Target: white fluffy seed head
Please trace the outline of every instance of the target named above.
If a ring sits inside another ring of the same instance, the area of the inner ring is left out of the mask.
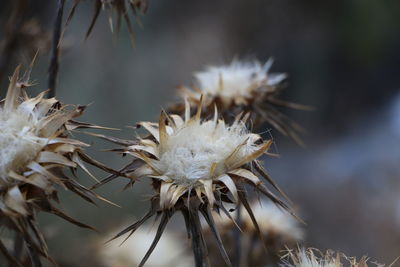
[[[256,137],[248,132],[243,123],[238,123],[231,126],[226,126],[221,120],[217,125],[215,121],[207,121],[203,122],[197,122],[185,124],[169,134],[164,150],[161,154],[158,163],[158,167],[164,175],[173,180],[180,183],[193,183],[200,179],[210,179],[226,173],[227,169],[224,163],[227,158],[238,148],[239,149],[235,156],[239,158],[247,156],[256,150],[254,143]],[[216,163],[216,168],[211,178],[210,173],[211,167]]]
[[[0,178],[1,183],[7,181],[9,171],[12,170],[18,173],[24,171],[26,164],[33,160],[45,145],[45,141],[38,136],[39,129],[36,126],[36,118],[19,110],[7,111],[0,107]]]
[[[249,98],[253,97],[255,91],[267,92],[274,89],[274,87],[280,83],[286,78],[286,74],[269,74],[268,72],[272,64],[272,60],[270,58],[263,66],[259,61],[247,62],[233,61],[230,65],[218,66],[211,66],[202,72],[195,73],[196,83],[197,87],[206,95],[219,96],[224,99],[245,98]]]

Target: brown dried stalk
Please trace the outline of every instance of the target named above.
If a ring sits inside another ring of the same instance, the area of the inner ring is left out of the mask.
[[[60,39],[62,31],[62,21],[64,8],[65,0],[58,0],[57,13],[54,24],[53,37],[50,63],[48,73],[49,71],[48,86],[48,97],[50,98],[55,96],[59,66],[59,55],[60,53],[59,49],[60,45]]]

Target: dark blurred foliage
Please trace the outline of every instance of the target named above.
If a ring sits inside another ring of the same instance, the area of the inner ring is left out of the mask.
[[[205,65],[229,62],[235,57],[249,59],[257,58],[265,62],[271,56],[276,59],[271,71],[289,73],[289,85],[282,98],[291,101],[314,106],[316,111],[308,112],[287,110],[290,116],[304,126],[307,132],[303,137],[308,147],[302,148],[272,130],[277,150],[282,156],[278,159],[265,158],[265,166],[291,198],[307,223],[307,245],[344,251],[348,255],[368,255],[380,262],[390,262],[400,254],[400,122],[400,100],[394,101],[399,94],[400,42],[400,2],[395,0],[381,1],[376,0],[296,1],[290,0],[150,1],[147,14],[140,18],[144,28],[133,22],[136,35],[136,48],[132,49],[126,27],[118,34],[110,34],[106,13],[101,15],[88,41],[84,38],[93,10],[89,0],[82,3],[63,37],[58,96],[65,103],[84,104],[93,102],[85,116],[85,121],[123,129],[114,135],[133,138],[134,130],[123,127],[141,120],[156,120],[161,108],[178,99],[175,95],[175,86],[183,83],[190,86],[193,72],[202,69]],[[66,193],[61,204],[72,215],[92,224],[104,232],[114,225],[118,225],[129,216],[140,216],[145,211],[146,182],[139,183],[136,188],[121,192],[124,182],[120,180],[104,187],[98,192],[121,205],[122,209],[100,204],[99,209],[76,200]],[[46,216],[40,217],[48,230],[48,238],[52,253],[67,266],[76,266],[76,260],[68,255],[79,255],[80,245],[93,239],[93,234]],[[23,21],[36,17],[44,30],[51,31],[56,8],[53,0],[30,0]],[[124,165],[124,159],[98,151],[111,145],[83,136],[86,141],[96,144],[91,154],[117,168]],[[33,75],[38,84],[32,91],[37,92],[45,89],[48,54],[42,52]],[[13,7],[18,1],[0,1],[1,40],[7,37],[7,24]],[[7,65],[6,78],[20,61],[21,52],[17,50]],[[2,97],[5,93],[6,82],[4,78],[1,82]],[[67,1],[67,11],[72,5],[72,1]],[[89,178],[81,177],[84,183]]]
[[[0,30],[0,35],[1,39],[0,46],[1,50],[0,65],[0,82],[5,83],[5,78],[12,69],[15,64],[26,63],[33,58],[36,52],[46,52],[50,46],[49,42],[50,38],[46,31],[40,23],[38,19],[46,19],[46,16],[49,12],[48,7],[52,6],[50,5],[44,6],[35,4],[35,1],[19,0],[14,1],[2,1],[0,4],[0,22],[2,26]]]

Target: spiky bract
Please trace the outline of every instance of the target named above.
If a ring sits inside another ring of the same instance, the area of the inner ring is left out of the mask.
[[[222,239],[226,242],[230,257],[234,258],[239,250],[241,254],[241,262],[243,266],[275,266],[279,263],[281,251],[287,248],[295,248],[298,243],[302,241],[304,234],[299,222],[292,216],[269,201],[262,200],[261,202],[255,201],[250,205],[256,218],[264,240],[260,240],[251,218],[245,210],[240,209],[240,220],[236,222],[240,228],[242,233],[239,239],[236,236],[238,232],[236,226],[229,217],[223,215],[215,217],[215,222],[220,232]],[[212,266],[219,266],[223,265],[216,249],[210,249],[209,254]],[[208,246],[215,247],[212,236],[212,234],[209,230],[205,229],[205,237]],[[237,211],[231,213],[232,218],[238,218]]]
[[[224,248],[218,231],[215,226],[211,210],[222,211],[230,216],[223,203],[243,204],[256,228],[260,234],[258,225],[248,202],[245,186],[247,184],[265,195],[278,205],[288,209],[285,203],[280,200],[264,185],[258,176],[264,176],[277,190],[281,191],[263,169],[257,159],[265,153],[272,144],[271,140],[264,141],[259,135],[251,133],[246,129],[245,123],[246,117],[242,121],[239,115],[231,125],[226,125],[223,119],[218,119],[218,113],[215,109],[214,119],[201,121],[201,103],[196,113],[192,118],[190,112],[190,106],[187,101],[184,118],[173,114],[169,115],[162,113],[158,123],[142,122],[138,124],[149,132],[150,136],[133,142],[129,141],[118,140],[104,136],[99,136],[126,147],[115,150],[130,155],[136,158],[133,163],[122,170],[133,182],[144,177],[152,178],[155,193],[153,197],[151,210],[139,221],[118,234],[116,238],[128,232],[132,233],[146,220],[156,214],[162,215],[158,231],[153,243],[140,265],[143,265],[156,245],[170,218],[177,211],[182,212],[186,223],[188,235],[192,240],[192,244],[197,265],[206,261],[206,248],[198,215],[202,214],[213,232],[225,261],[229,265],[230,261]],[[106,179],[104,183],[110,181],[111,177]]]
[[[143,14],[147,11],[148,0],[92,0],[94,7],[94,13],[89,27],[86,34],[87,38],[91,33],[100,13],[101,9],[105,9],[108,11],[108,15],[110,27],[112,32],[114,31],[114,27],[119,31],[121,24],[121,19],[125,20],[131,39],[133,45],[135,41],[133,28],[129,16],[129,8],[136,17],[139,24],[140,22],[136,14],[139,12]],[[70,12],[67,20],[67,24],[71,21],[72,17],[73,17],[77,7],[83,0],[74,0],[74,4]],[[117,22],[115,26],[113,20],[113,13],[116,12],[117,16]]]

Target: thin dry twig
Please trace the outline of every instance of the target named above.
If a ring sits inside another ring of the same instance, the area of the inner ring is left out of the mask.
[[[50,98],[55,96],[56,87],[59,68],[59,53],[60,39],[62,31],[62,21],[64,8],[65,0],[58,0],[57,15],[54,23],[54,27],[52,45],[51,56],[49,68],[48,89],[49,89],[48,93],[48,97]]]

